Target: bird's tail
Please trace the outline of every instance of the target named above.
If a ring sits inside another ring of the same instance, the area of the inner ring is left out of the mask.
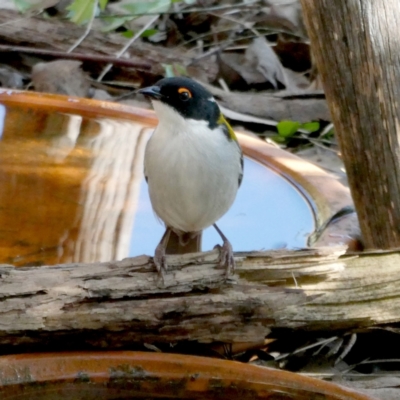
[[[172,231],[171,231],[169,239],[166,248],[166,254],[183,254],[187,253],[200,252],[201,250],[202,232],[196,233],[197,234],[190,233],[186,233],[179,235]]]

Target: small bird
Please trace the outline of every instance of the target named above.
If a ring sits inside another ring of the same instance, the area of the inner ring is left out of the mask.
[[[192,79],[182,77],[163,78],[153,86],[138,91],[149,98],[160,121],[147,145],[145,153],[144,170],[149,189],[150,200],[155,214],[166,224],[166,230],[155,251],[154,262],[159,275],[163,276],[163,271],[167,271],[166,254],[200,251],[201,234],[203,230],[213,225],[223,240],[223,244],[220,248],[220,265],[226,269],[227,277],[235,265],[232,246],[215,222],[225,214],[233,203],[242,180],[243,172],[243,155],[235,134],[221,112],[214,98],[209,91]]]

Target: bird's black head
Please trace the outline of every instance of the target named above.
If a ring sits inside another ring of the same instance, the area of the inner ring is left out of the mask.
[[[190,119],[208,121],[210,129],[216,127],[221,116],[220,110],[211,93],[198,83],[190,78],[180,77],[174,77],[172,78],[165,78],[160,80],[153,86],[139,90],[139,92],[149,97],[153,100],[162,102],[172,108],[185,118]]]

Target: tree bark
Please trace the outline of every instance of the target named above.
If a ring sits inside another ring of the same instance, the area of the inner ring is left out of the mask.
[[[342,152],[351,190],[359,219],[365,247],[386,249],[400,246],[400,109],[399,105],[400,93],[400,41],[398,31],[400,24],[400,2],[396,0],[301,0],[315,60],[321,75],[335,128]]]
[[[295,252],[286,250],[257,253],[237,253],[237,273],[229,282],[225,282],[224,270],[217,267],[218,252],[168,256],[170,268],[163,283],[159,281],[150,257],[143,256],[112,262],[93,264],[66,264],[55,266],[20,268],[4,265],[0,266],[0,352],[46,349],[56,350],[94,348],[117,348],[136,343],[164,343],[190,340],[204,342],[262,342],[272,328],[286,328],[336,330],[363,327],[400,321],[400,253],[392,252],[346,256],[344,247],[300,250]],[[382,273],[376,274],[377,264]]]

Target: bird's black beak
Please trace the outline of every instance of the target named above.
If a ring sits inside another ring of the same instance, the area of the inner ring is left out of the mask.
[[[138,92],[144,95],[153,99],[160,99],[162,96],[160,92],[160,88],[157,86],[151,86],[139,90]]]

